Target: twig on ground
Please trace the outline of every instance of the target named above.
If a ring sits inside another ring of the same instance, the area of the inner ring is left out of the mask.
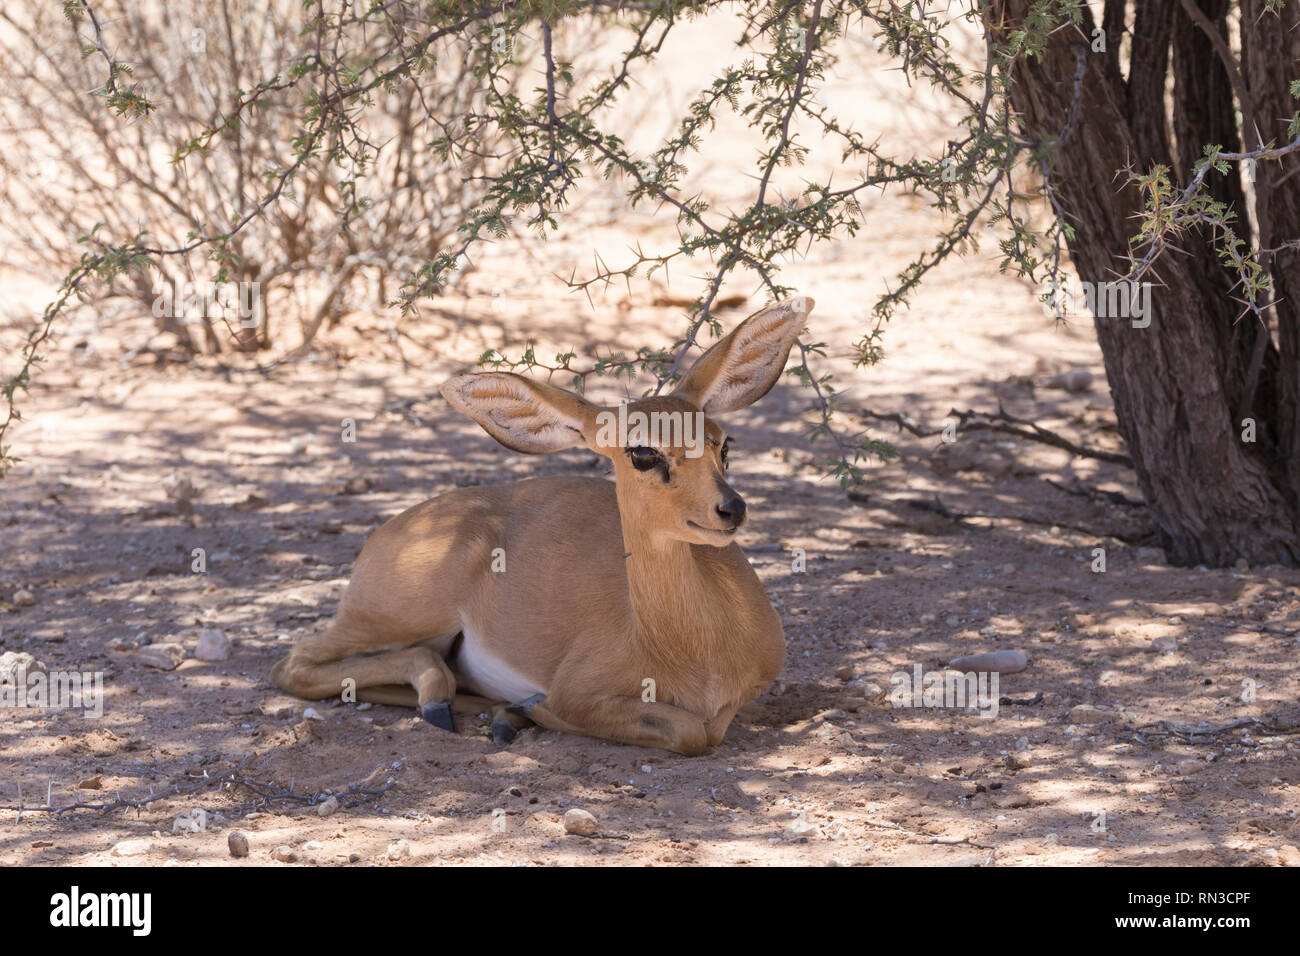
[[[1008,414],[1000,405],[996,413],[951,409],[946,417],[957,419],[955,430],[958,434],[971,431],[990,430],[1006,433],[1052,446],[1078,456],[1109,462],[1131,468],[1133,464],[1129,456],[1080,445],[1029,420]],[[892,423],[918,437],[930,437],[944,433],[945,429],[925,427],[909,416],[898,413],[880,413],[861,408],[855,413],[862,417]]]

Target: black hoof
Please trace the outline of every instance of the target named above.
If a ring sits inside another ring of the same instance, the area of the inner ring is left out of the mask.
[[[495,720],[491,726],[491,732],[494,743],[504,747],[513,741],[517,735],[518,731],[507,720]]]
[[[509,712],[527,718],[531,718],[531,710],[537,704],[545,700],[546,694],[535,694],[521,701],[512,704],[504,708]]]
[[[424,720],[437,727],[452,733],[456,732],[453,712],[451,706],[448,702],[430,701],[421,710],[421,715]]]

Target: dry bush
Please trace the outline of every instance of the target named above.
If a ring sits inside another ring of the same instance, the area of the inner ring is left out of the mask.
[[[0,65],[8,78],[0,96],[0,123],[6,143],[0,154],[0,241],[14,257],[8,263],[56,281],[76,268],[84,252],[102,249],[96,237],[118,241],[142,233],[146,244],[166,248],[188,245],[196,237],[232,233],[228,256],[213,260],[209,245],[161,260],[160,271],[135,270],[93,289],[84,303],[98,328],[125,314],[154,313],[159,330],[186,352],[304,348],[321,329],[353,309],[383,308],[407,274],[446,247],[481,195],[482,172],[496,157],[492,137],[479,137],[476,150],[438,156],[429,145],[468,112],[475,87],[474,58],[484,53],[460,39],[436,47],[437,63],[419,79],[376,92],[347,135],[337,135],[289,180],[280,196],[241,231],[233,227],[259,205],[303,125],[307,82],[293,79],[294,64],[326,36],[335,47],[327,54],[360,63],[389,54],[405,32],[403,12],[416,24],[415,5],[394,4],[378,24],[362,5],[323,30],[297,0],[181,0],[167,3],[127,3],[98,10],[106,50],[132,71],[124,79],[157,107],[143,119],[114,115],[94,92],[104,86],[104,66],[85,18],[70,22],[56,5],[0,9]],[[256,284],[265,315],[256,325],[202,297],[216,282]],[[179,281],[197,284],[198,297],[183,310],[164,293]],[[274,81],[237,123],[223,124],[240,103],[267,81]],[[178,144],[217,129],[206,145],[175,162]]]

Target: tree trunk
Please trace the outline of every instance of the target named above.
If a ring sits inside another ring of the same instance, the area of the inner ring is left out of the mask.
[[[1149,327],[1136,329],[1128,319],[1096,317],[1094,321],[1121,429],[1170,562],[1181,565],[1296,564],[1300,559],[1300,287],[1295,249],[1270,259],[1280,305],[1266,313],[1279,330],[1278,345],[1252,314],[1242,317],[1241,293],[1213,250],[1210,232],[1184,233],[1179,250],[1165,253],[1153,268]],[[1125,275],[1142,204],[1140,191],[1126,181],[1126,169],[1142,174],[1163,163],[1184,186],[1191,166],[1210,142],[1231,150],[1258,147],[1254,132],[1237,130],[1230,76],[1207,37],[1176,0],[1140,0],[1134,17],[1127,77],[1117,54],[1121,2],[1108,0],[1103,21],[1108,38],[1107,53],[1090,51],[1093,20],[1087,7],[1082,31],[1067,27],[1053,33],[1041,58],[1016,61],[1010,95],[1022,131],[1034,140],[1057,140],[1074,103],[1076,119],[1058,148],[1050,174],[1066,219],[1076,232],[1069,249],[1081,281],[1103,284]],[[1282,21],[1266,13],[1258,27],[1243,28],[1248,49],[1242,59],[1247,87],[1264,142],[1286,143],[1286,119],[1294,108],[1286,88],[1300,45],[1294,4],[1288,5]],[[1262,247],[1281,244],[1300,222],[1300,158],[1292,153],[1281,162],[1260,163],[1256,175]],[[1238,236],[1252,241],[1237,169],[1226,178],[1210,172],[1214,197],[1236,204]],[[995,0],[988,21],[999,36],[1023,23],[1030,0]],[[1198,0],[1200,9],[1224,36],[1229,0]],[[1256,420],[1255,442],[1243,441],[1243,417]],[[1263,0],[1247,0],[1244,21],[1255,17]],[[1171,70],[1174,81],[1171,116],[1165,91]],[[1082,83],[1074,83],[1080,56],[1084,64]]]

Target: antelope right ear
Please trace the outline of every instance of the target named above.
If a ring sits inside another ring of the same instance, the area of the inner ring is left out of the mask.
[[[815,303],[810,297],[802,296],[772,305],[752,315],[710,348],[695,362],[674,393],[710,415],[732,411],[748,406],[764,396],[779,379],[794,343]]]
[[[571,392],[508,372],[488,372],[456,376],[443,384],[440,391],[451,405],[477,422],[491,435],[507,448],[526,453],[546,453],[581,445],[589,447],[596,428],[596,416],[600,408]]]

